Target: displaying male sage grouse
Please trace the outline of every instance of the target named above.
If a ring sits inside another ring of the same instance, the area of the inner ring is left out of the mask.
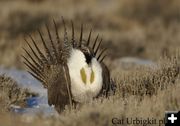
[[[46,26],[48,36],[48,40],[45,40],[45,37],[41,34],[40,30],[38,30],[43,46],[45,54],[38,46],[38,43],[30,36],[29,36],[31,40],[32,44],[31,44],[26,40],[28,46],[30,51],[24,49],[29,58],[23,57],[25,61],[25,65],[30,69],[29,73],[34,77],[40,81],[41,81],[44,87],[47,88],[48,94],[48,101],[49,105],[54,105],[56,109],[59,113],[64,109],[65,105],[69,105],[72,107],[73,103],[82,103],[87,102],[91,100],[100,96],[105,96],[107,97],[112,88],[112,83],[111,83],[109,70],[103,61],[106,55],[104,55],[105,49],[100,50],[100,47],[102,40],[101,38],[99,42],[98,35],[91,44],[92,39],[91,38],[91,30],[86,40],[83,37],[83,25],[81,25],[81,29],[80,36],[78,40],[75,39],[75,32],[73,23],[71,21],[72,29],[71,38],[69,39],[66,27],[64,20],[63,19],[64,33],[64,38],[60,39],[58,31],[57,24],[53,20],[55,32],[55,40],[47,25]]]

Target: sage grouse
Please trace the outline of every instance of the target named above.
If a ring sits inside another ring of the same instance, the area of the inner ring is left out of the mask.
[[[73,104],[74,104],[87,102],[91,100],[100,96],[107,96],[111,90],[111,82],[109,70],[103,61],[106,55],[104,55],[105,49],[100,50],[100,46],[102,41],[100,38],[100,42],[98,36],[93,40],[93,43],[90,42],[92,41],[91,36],[92,30],[90,30],[87,40],[83,38],[83,25],[81,25],[81,29],[80,34],[77,41],[75,38],[75,31],[73,23],[71,21],[72,29],[69,30],[72,31],[71,36],[73,36],[69,39],[66,27],[64,20],[63,19],[62,24],[64,28],[64,35],[63,39],[60,39],[57,25],[54,20],[53,23],[55,40],[47,24],[46,27],[48,40],[45,39],[39,29],[38,33],[42,42],[43,48],[44,48],[44,52],[38,47],[38,43],[35,41],[31,35],[29,35],[32,45],[26,40],[29,50],[24,49],[25,53],[27,54],[29,58],[23,56],[24,60],[24,64],[29,68],[29,73],[43,84],[44,87],[47,88],[48,98],[48,105],[54,105],[56,110],[60,113],[65,107],[65,105],[70,105],[72,108]]]

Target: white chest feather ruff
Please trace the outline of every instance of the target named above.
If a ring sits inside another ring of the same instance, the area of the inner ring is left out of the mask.
[[[85,56],[84,55],[81,51],[77,49],[73,49],[71,53],[70,57],[68,61],[69,72],[71,80],[71,89],[72,95],[74,100],[78,102],[87,102],[91,100],[98,95],[100,91],[102,88],[102,69],[99,62],[95,59],[97,58],[92,58],[91,65],[88,65],[86,62]],[[81,73],[82,67],[86,77],[86,83],[84,82],[83,81]],[[92,71],[94,75],[93,82],[92,80]]]

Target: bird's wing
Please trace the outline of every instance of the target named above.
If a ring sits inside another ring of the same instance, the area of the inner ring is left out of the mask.
[[[100,94],[103,95],[107,96],[109,91],[110,91],[110,74],[109,70],[106,65],[102,62],[101,64],[102,70],[103,84],[103,86]]]
[[[29,68],[29,73],[38,80],[42,82],[43,86],[48,89],[48,103],[51,105],[55,105],[59,110],[59,112],[61,108],[63,109],[66,104],[71,104],[72,98],[71,100],[70,85],[70,80],[69,73],[67,65],[67,56],[68,58],[70,52],[71,44],[68,44],[66,29],[64,26],[64,30],[65,28],[64,40],[60,43],[60,38],[58,32],[57,26],[55,22],[54,23],[55,30],[56,36],[56,41],[53,41],[51,33],[47,25],[46,24],[47,32],[49,37],[49,43],[47,43],[48,41],[46,41],[40,31],[41,30],[38,30],[43,46],[44,53],[40,47],[39,49],[38,43],[34,40],[32,36],[29,36],[31,40],[32,44],[31,44],[26,40],[27,44],[29,47],[29,51],[26,50],[28,49],[24,49],[25,53],[27,54],[29,58],[23,56],[24,60],[24,64]]]
[[[114,95],[116,90],[116,85],[112,78],[111,79],[110,73],[108,67],[103,63],[105,62],[101,62],[102,72],[103,82],[103,86],[101,91],[99,95],[98,94],[98,98],[99,96],[103,96],[107,97],[111,95]]]
[[[51,72],[49,74],[49,78],[47,83],[51,85],[48,85],[48,101],[49,105],[55,105],[56,110],[59,112],[62,112],[60,111],[64,110],[65,105],[69,105],[68,104],[72,105],[71,101],[73,100],[68,98],[71,98],[70,85],[70,80],[68,71],[66,66],[58,65],[54,65],[56,66],[50,66],[53,67]],[[67,87],[68,86],[70,87]]]

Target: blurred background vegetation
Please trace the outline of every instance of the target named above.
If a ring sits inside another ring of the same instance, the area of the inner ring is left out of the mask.
[[[133,56],[148,59],[156,62],[162,55],[171,55],[176,49],[180,47],[180,40],[179,36],[180,32],[180,2],[177,0],[138,0],[134,1],[128,0],[80,0],[70,0],[66,1],[60,0],[55,0],[51,1],[45,0],[0,0],[0,62],[1,66],[23,68],[23,66],[19,55],[23,53],[21,48],[24,46],[24,38],[26,38],[27,34],[32,34],[36,36],[37,28],[43,29],[45,23],[52,24],[52,18],[61,23],[61,16],[63,16],[65,20],[72,20],[75,22],[78,32],[81,23],[84,23],[86,28],[85,32],[89,32],[91,27],[94,31],[95,36],[98,32],[104,41],[104,46],[108,47],[111,60],[128,56]],[[62,27],[59,23],[58,27]]]

